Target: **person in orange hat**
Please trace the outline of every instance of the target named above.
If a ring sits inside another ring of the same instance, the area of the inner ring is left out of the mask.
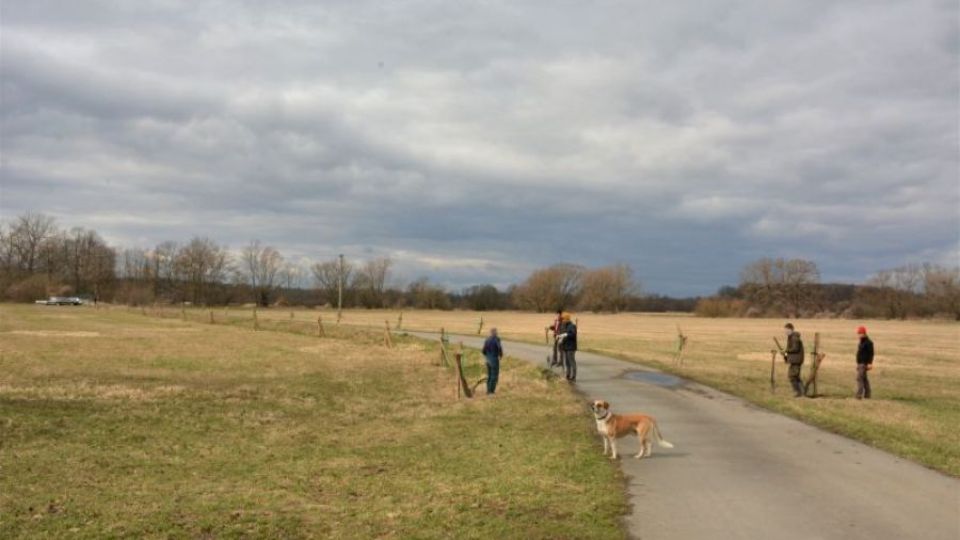
[[[859,343],[856,357],[857,367],[857,388],[856,399],[871,398],[871,388],[868,376],[868,371],[872,369],[872,365],[874,357],[874,346],[872,340],[868,337],[866,328],[862,325],[856,330],[859,337]]]

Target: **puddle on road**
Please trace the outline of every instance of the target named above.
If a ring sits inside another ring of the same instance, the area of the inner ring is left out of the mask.
[[[684,384],[684,380],[669,374],[646,371],[628,371],[622,376],[625,378],[653,384],[666,387],[677,387]]]

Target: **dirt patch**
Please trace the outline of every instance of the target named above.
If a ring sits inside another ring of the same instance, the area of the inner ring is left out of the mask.
[[[64,331],[42,330],[15,330],[7,332],[11,334],[32,336],[41,337],[79,337],[83,338],[94,337],[98,337],[102,334],[98,332],[86,331]]]

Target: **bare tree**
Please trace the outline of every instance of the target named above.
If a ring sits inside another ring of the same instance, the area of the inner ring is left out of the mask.
[[[637,294],[638,288],[634,280],[631,268],[623,263],[584,271],[582,278],[582,292],[580,298],[580,308],[594,311],[605,311],[618,312],[626,308],[629,298]]]
[[[310,267],[313,275],[316,287],[321,293],[326,302],[335,305],[338,297],[338,288],[341,270],[338,257],[321,263],[316,263]],[[349,288],[353,281],[353,265],[344,258],[343,267],[343,283],[345,288],[344,292],[349,297]]]
[[[52,217],[37,213],[27,213],[17,218],[10,234],[12,245],[22,270],[27,274],[33,274],[37,265],[37,260],[43,243],[51,236],[57,233],[55,221]]]
[[[222,283],[229,268],[229,255],[226,249],[216,244],[212,239],[196,237],[179,249],[174,263],[177,273],[185,288],[185,297],[198,304],[206,303],[210,300],[209,293],[212,284]]]
[[[275,286],[279,275],[283,268],[283,258],[275,248],[262,245],[259,240],[254,240],[243,249],[241,255],[241,272],[253,292],[256,303],[263,306],[269,305],[269,297]]]
[[[368,308],[379,308],[384,307],[385,299],[384,293],[392,261],[389,257],[380,257],[366,262],[354,276],[354,286],[360,296],[361,303]]]
[[[536,270],[520,285],[514,289],[514,300],[517,305],[523,308],[543,312],[566,308],[575,305],[581,291],[584,268],[580,266],[565,264],[558,264],[547,268]]]
[[[932,306],[934,313],[944,313],[952,315],[956,320],[960,320],[960,267],[949,268],[941,265],[928,264],[922,266],[923,284],[924,292]]]
[[[812,261],[802,259],[764,258],[747,265],[741,273],[741,290],[750,304],[767,312],[774,312],[797,316],[805,309],[815,305],[817,291],[816,286],[819,282],[820,275],[816,264]]]

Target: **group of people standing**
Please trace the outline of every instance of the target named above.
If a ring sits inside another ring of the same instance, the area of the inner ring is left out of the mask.
[[[570,314],[559,309],[556,318],[551,326],[546,329],[553,332],[554,338],[553,355],[550,362],[551,367],[561,365],[564,369],[566,380],[573,383],[576,379],[577,373],[576,357],[577,345],[577,327]],[[495,393],[499,378],[500,363],[503,357],[503,348],[496,328],[491,328],[489,335],[485,341],[482,350],[485,360],[487,371],[486,385],[488,396]]]
[[[805,395],[805,388],[801,378],[801,368],[804,361],[804,348],[800,333],[796,331],[794,325],[788,322],[784,327],[787,337],[786,347],[783,352],[784,360],[789,366],[788,371],[788,379],[795,393],[795,397],[801,397]],[[859,341],[856,356],[857,369],[856,373],[857,389],[855,398],[860,399],[871,399],[871,388],[868,373],[872,368],[874,357],[874,345],[867,333],[867,329],[863,326],[858,326],[857,331]]]
[[[566,380],[572,382],[576,381],[577,371],[576,357],[577,345],[577,327],[572,318],[571,314],[562,310],[558,310],[553,325],[546,328],[554,334],[553,355],[550,362],[551,367],[559,366],[563,368]]]

